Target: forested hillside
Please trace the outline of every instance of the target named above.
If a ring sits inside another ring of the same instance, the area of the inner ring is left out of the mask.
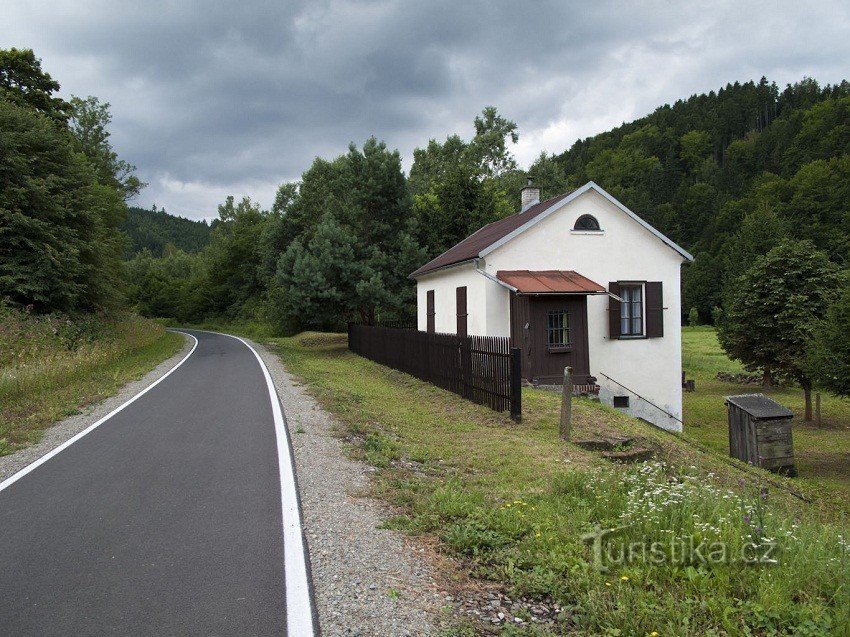
[[[594,180],[667,235],[696,255],[696,262],[684,270],[684,311],[697,306],[702,321],[711,321],[711,308],[722,305],[722,287],[785,237],[811,240],[838,264],[846,264],[850,234],[850,83],[822,87],[808,78],[781,91],[764,78],[758,83],[731,84],[720,90],[662,106],[652,114],[599,135],[578,141],[565,153],[541,157],[529,170],[536,176],[545,196]]]
[[[133,207],[128,208],[126,217],[120,228],[130,239],[125,250],[125,255],[129,258],[145,249],[155,256],[162,256],[166,246],[171,245],[188,253],[197,253],[210,242],[211,226],[205,220],[197,221],[169,214],[163,209],[157,209],[155,205],[152,210]]]

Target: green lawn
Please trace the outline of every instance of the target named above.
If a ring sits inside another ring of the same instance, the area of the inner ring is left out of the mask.
[[[759,385],[742,385],[719,381],[715,377],[718,371],[740,372],[744,370],[739,364],[728,359],[720,347],[714,329],[710,327],[685,327],[683,331],[683,367],[689,378],[696,379],[696,392],[684,394],[685,435],[721,453],[728,453],[728,427],[723,396],[746,393],[764,393],[795,412],[793,432],[795,459],[799,473],[795,481],[813,490],[831,506],[839,507],[850,514],[850,400],[839,398],[826,394],[822,394],[822,427],[803,422],[804,400],[802,390],[795,388],[766,388]]]
[[[534,629],[528,624],[485,628],[506,636],[585,635],[847,635],[850,628],[850,551],[837,536],[848,533],[840,517],[792,497],[784,488],[788,481],[742,465],[732,466],[722,454],[702,450],[686,441],[591,401],[577,400],[574,406],[574,439],[604,435],[630,436],[655,451],[655,461],[626,468],[557,438],[559,395],[526,388],[522,424],[434,387],[349,353],[342,335],[306,334],[270,342],[287,366],[340,422],[340,432],[353,454],[376,466],[372,494],[392,504],[398,513],[390,525],[423,538],[447,557],[445,586],[461,597],[476,596],[476,581],[487,581],[512,595],[561,606],[558,625]],[[779,565],[744,565],[738,560],[710,564],[691,557],[680,562],[656,564],[639,559],[598,571],[580,535],[596,528],[623,527],[618,538],[624,545],[690,539],[722,542],[734,557],[746,543],[776,541],[780,548]],[[452,635],[480,635],[485,627],[460,620]]]

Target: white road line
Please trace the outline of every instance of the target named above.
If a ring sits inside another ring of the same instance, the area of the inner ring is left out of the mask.
[[[276,435],[281,489],[286,603],[287,633],[288,637],[312,637],[316,634],[306,559],[306,548],[302,532],[300,512],[294,470],[288,437],[278,394],[268,368],[256,350],[245,340],[239,337],[227,334],[221,334],[240,341],[254,354],[262,369],[266,382],[272,409]]]
[[[198,345],[198,340],[190,334],[186,334],[194,340],[194,344],[188,354],[166,373],[147,387],[106,415],[91,425],[35,461],[20,470],[0,483],[0,493],[8,487],[76,442],[134,402],[162,382],[182,365],[194,352]]]

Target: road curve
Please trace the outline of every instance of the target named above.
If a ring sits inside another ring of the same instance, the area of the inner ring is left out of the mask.
[[[295,587],[285,575],[281,484],[284,507],[288,507],[284,471],[291,459],[279,463],[279,452],[289,454],[270,398],[266,371],[247,344],[226,335],[188,331],[199,340],[196,349],[170,375],[98,426],[22,477],[9,479],[0,489],[0,635],[239,635],[309,635],[314,631],[311,608],[287,605],[287,582]],[[288,557],[301,548],[293,541],[286,551]]]

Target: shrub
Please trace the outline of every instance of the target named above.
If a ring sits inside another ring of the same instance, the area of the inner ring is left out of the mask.
[[[699,315],[698,311],[696,307],[691,307],[691,308],[688,314],[688,323],[691,327],[695,327],[700,324],[699,319]]]

